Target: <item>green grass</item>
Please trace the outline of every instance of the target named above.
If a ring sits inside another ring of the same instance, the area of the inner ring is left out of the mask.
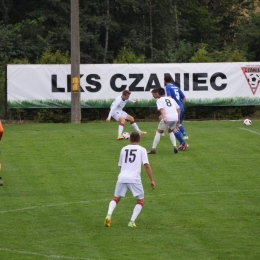
[[[136,221],[137,228],[133,229],[126,227],[136,201],[129,192],[114,211],[111,228],[105,228],[103,224],[113,192],[119,170],[117,165],[120,149],[129,141],[116,141],[117,131],[117,123],[98,122],[78,125],[66,124],[38,124],[4,125],[5,133],[0,144],[2,168],[1,174],[4,184],[0,189],[0,258],[4,260],[77,259],[96,259],[106,260],[137,259],[167,260],[176,259],[212,260],[219,259],[260,259],[260,173],[259,169],[260,141],[260,121],[253,121],[252,127],[243,126],[242,121],[211,121],[207,122],[185,122],[184,125],[190,138],[188,142],[190,146],[187,151],[174,154],[167,134],[161,138],[156,155],[148,155],[157,186],[155,190],[151,190],[149,180],[144,171],[142,177],[145,190],[145,204],[141,213]],[[151,149],[157,122],[139,122],[140,128],[149,133],[141,138],[141,143],[145,148]],[[127,124],[124,131],[132,132],[132,128]]]

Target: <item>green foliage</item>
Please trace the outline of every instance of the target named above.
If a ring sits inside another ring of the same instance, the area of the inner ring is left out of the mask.
[[[222,50],[215,50],[212,54],[212,56],[215,62],[245,62],[247,61],[246,57],[246,53],[242,50],[239,50],[236,48],[227,47]]]
[[[244,62],[248,61],[246,59],[241,52],[237,49],[235,49],[231,54],[231,55],[227,60],[227,62]]]
[[[204,44],[200,44],[199,48],[198,49],[191,58],[190,61],[191,62],[197,63],[198,62],[213,62],[213,60],[208,53],[208,51],[206,49],[206,45]]]
[[[125,47],[123,47],[120,51],[117,58],[114,61],[114,63],[143,63],[145,62],[145,58],[144,55],[141,55],[137,56],[134,52],[134,51],[129,48]]]
[[[128,57],[124,62],[159,62],[189,62],[194,55],[195,62],[209,62],[210,58],[204,54],[195,53],[195,49],[202,43],[207,46],[207,51],[212,54],[216,52],[226,57],[211,57],[214,61],[218,60],[227,61],[226,54],[222,51],[227,48],[239,51],[242,57],[238,54],[234,54],[231,60],[240,60],[244,58],[254,61],[259,60],[259,12],[257,13],[259,6],[259,1],[249,0],[226,0],[220,1],[216,0],[210,1],[180,0],[182,1],[168,0],[155,1],[145,0],[141,1],[117,0],[103,0],[97,1],[93,0],[87,1],[79,0],[81,63],[103,63],[105,56],[108,63],[118,62],[120,52],[124,51],[123,44],[137,56],[132,58],[129,52]],[[41,0],[35,1],[30,0],[26,1],[0,1],[0,52],[7,54],[10,60],[27,58],[30,63],[35,63],[48,47],[50,52],[55,53],[58,49],[62,53],[69,53],[71,40],[70,29],[70,1],[54,0]],[[184,52],[186,46],[188,53]]]
[[[6,96],[5,87],[5,78],[6,64],[8,64],[8,59],[9,59],[7,54],[3,52],[2,54],[0,51],[0,119],[3,118],[4,118],[5,112],[5,94]]]
[[[163,62],[178,63],[188,63],[196,51],[198,45],[191,42],[187,42],[186,40],[182,40],[177,46],[170,44],[169,44],[167,49],[166,60]]]
[[[260,12],[258,11],[259,12],[250,13],[250,15],[244,19],[239,27],[238,33],[237,36],[237,41],[236,41],[239,47],[246,53],[248,60],[254,61],[259,61],[260,59],[260,30],[259,32],[260,24]]]
[[[0,51],[7,54],[10,60],[27,58],[32,64],[34,62],[39,54],[42,50],[42,49],[46,47],[46,43],[38,36],[43,34],[43,26],[40,20],[34,20],[27,19],[15,24],[7,24],[9,25],[0,24],[0,39],[1,37],[0,46]]]
[[[10,117],[11,119],[16,120],[19,122],[26,121],[32,121],[38,123],[44,123],[42,122],[49,123],[66,123],[70,122],[71,117],[70,114],[70,109],[9,109]]]
[[[22,59],[14,58],[11,62],[10,60],[9,64],[29,64],[30,63],[28,59],[29,58],[24,57],[26,58],[20,58]]]
[[[41,56],[36,62],[36,63],[41,64],[66,64],[70,63],[70,61],[69,52],[62,53],[60,50],[56,50],[56,52],[54,53],[51,52],[49,48],[47,48]]]
[[[251,106],[243,107],[244,106],[238,107],[232,107],[228,106],[214,107],[202,106],[200,107],[186,107],[185,112],[185,119],[188,120],[237,120],[246,117],[251,117],[249,118],[255,117],[259,118],[259,116],[257,116],[258,107]]]
[[[245,117],[254,118],[260,118],[259,106],[238,106],[234,107],[230,106],[191,106],[186,106],[185,113],[185,120],[215,120],[226,119],[235,120],[240,119]],[[26,109],[21,108],[17,109],[9,109],[9,120],[15,120],[19,122],[28,121],[44,123],[65,123],[70,122],[70,108],[58,108]],[[153,121],[158,119],[158,112],[155,106],[153,107],[139,107],[129,106],[131,107],[126,107],[125,111],[133,116],[136,120]],[[109,108],[82,108],[82,122],[86,122],[100,120],[105,120],[109,112]]]

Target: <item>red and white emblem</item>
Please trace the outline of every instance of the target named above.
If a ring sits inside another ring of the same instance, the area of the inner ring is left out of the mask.
[[[260,66],[247,66],[245,67],[241,67],[242,70],[250,88],[254,96],[260,83]]]

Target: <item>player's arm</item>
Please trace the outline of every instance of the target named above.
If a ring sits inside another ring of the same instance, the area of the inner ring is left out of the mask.
[[[186,98],[183,92],[179,89],[179,91],[180,99],[183,105],[186,103]]]
[[[156,186],[154,181],[151,168],[149,163],[145,163],[144,166],[147,174],[150,180],[150,184],[153,190],[154,188],[155,190],[155,186]]]
[[[128,102],[132,103],[136,103],[134,104],[138,103],[138,100],[133,100],[129,98],[128,101]]]
[[[160,108],[159,110],[161,114],[161,116],[165,124],[167,124],[167,120],[165,116],[165,112],[163,108]]]
[[[178,119],[177,125],[179,125],[180,121],[180,116],[181,112],[179,107],[178,109],[177,107]]]

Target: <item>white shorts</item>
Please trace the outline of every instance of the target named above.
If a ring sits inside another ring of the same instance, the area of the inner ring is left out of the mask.
[[[162,120],[159,122],[158,129],[163,130],[169,129],[168,128],[172,130],[176,127],[177,121],[171,121],[166,124],[165,124],[163,120]]]
[[[128,114],[124,111],[117,111],[119,112],[115,112],[112,116],[116,121],[119,121],[119,117],[121,117],[121,116],[125,118],[126,119]]]
[[[131,191],[133,196],[137,199],[143,199],[144,197],[144,191],[142,183],[121,183],[117,182],[115,189],[114,196],[117,197],[125,197],[126,192],[129,190]]]

